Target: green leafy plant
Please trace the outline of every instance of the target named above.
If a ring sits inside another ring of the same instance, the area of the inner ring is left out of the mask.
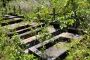
[[[37,58],[31,54],[32,55],[25,54],[24,55],[23,50],[20,46],[22,45],[20,42],[20,38],[16,35],[14,35],[11,39],[7,36],[5,32],[3,31],[6,31],[2,29],[4,28],[0,28],[0,60],[29,60],[27,59],[31,60],[34,59],[32,60],[37,60]]]

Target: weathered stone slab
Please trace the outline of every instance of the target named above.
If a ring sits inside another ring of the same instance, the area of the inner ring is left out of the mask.
[[[4,19],[7,19],[5,20],[9,19],[20,18],[24,18],[24,16],[20,16],[10,15],[4,15],[4,17],[3,15]]]
[[[9,25],[3,26],[3,28],[14,29],[21,26],[30,25],[30,23],[28,22],[19,22],[21,23],[17,23]]]
[[[16,16],[5,15],[4,18],[11,19],[16,18]]]
[[[23,21],[21,20],[13,20],[11,21],[5,21],[1,23],[1,26],[4,26],[12,24],[19,23]]]

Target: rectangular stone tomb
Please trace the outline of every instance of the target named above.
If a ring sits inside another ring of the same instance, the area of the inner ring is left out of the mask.
[[[20,37],[21,36],[26,35],[34,31],[31,31],[37,28],[34,27],[36,27],[45,26],[41,23],[42,24],[34,26],[30,25],[27,25],[16,28],[15,32],[13,31],[8,33],[9,36],[11,36],[15,33],[18,33]],[[38,30],[34,30],[36,31]]]
[[[41,36],[40,34],[38,35],[36,35],[23,40],[21,42],[25,44],[29,43],[35,40],[39,40]],[[56,30],[56,31],[54,31],[46,34],[50,34],[55,35],[57,34],[58,36],[57,32],[59,33],[60,30]]]
[[[44,42],[42,42],[25,50],[24,52],[27,53],[31,52],[34,53],[36,55],[42,58],[42,59],[45,59],[45,60],[54,60],[57,59],[60,56],[65,53],[69,49],[67,47],[63,47],[66,44],[66,42],[63,42],[61,40],[67,38],[67,39],[78,39],[81,38],[81,36],[75,35],[71,33],[67,33],[66,31],[65,33],[62,33],[56,36],[55,36],[53,38],[44,41]],[[43,51],[41,50],[43,48],[43,45],[46,49]],[[57,44],[56,42],[58,42]],[[50,45],[52,45],[51,47]],[[50,47],[49,46],[50,46]]]

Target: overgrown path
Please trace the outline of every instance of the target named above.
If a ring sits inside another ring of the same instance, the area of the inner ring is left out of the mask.
[[[22,16],[10,15],[6,15],[5,14],[4,19],[1,23],[1,26],[4,28],[8,28],[10,31],[6,34],[10,37],[12,37],[16,32],[18,36],[22,39],[21,42],[22,43],[26,45],[27,47],[24,52],[27,53],[32,53],[37,56],[39,56],[42,60],[46,59],[44,60],[55,60],[60,58],[61,59],[66,55],[64,55],[74,44],[78,44],[76,43],[74,43],[71,47],[70,44],[74,41],[81,41],[79,40],[83,37],[82,36],[76,33],[73,33],[73,29],[71,29],[72,31],[72,33],[71,33],[67,31],[69,30],[63,31],[60,29],[55,28],[53,24],[51,24],[47,25],[47,24],[43,22],[38,22],[40,23],[36,22],[32,22],[24,21],[24,17]],[[47,32],[41,32],[44,28],[46,31]],[[48,37],[49,35],[49,39]]]

